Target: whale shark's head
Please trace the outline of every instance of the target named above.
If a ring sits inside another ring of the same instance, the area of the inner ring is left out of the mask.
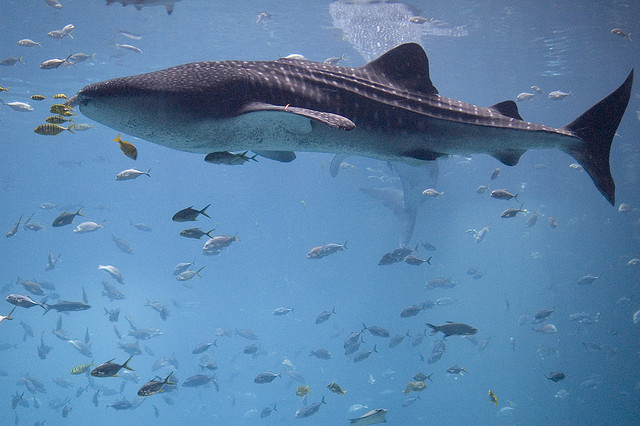
[[[133,134],[132,130],[151,123],[156,126],[179,120],[216,117],[221,118],[233,116],[241,105],[245,104],[249,86],[244,69],[239,62],[200,62],[187,64],[149,73],[113,79],[91,84],[79,90],[77,100],[80,110],[85,116],[113,128]]]

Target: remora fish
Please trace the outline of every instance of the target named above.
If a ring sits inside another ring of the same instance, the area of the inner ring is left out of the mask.
[[[448,155],[490,154],[508,166],[516,164],[527,149],[557,148],[573,156],[589,175],[598,189],[611,204],[615,204],[615,184],[610,172],[609,156],[612,140],[629,101],[634,70],[619,88],[570,123],[558,129],[522,120],[513,101],[500,102],[487,109],[440,96],[430,80],[428,58],[420,45],[408,42],[393,49],[362,67],[351,68],[303,60],[281,59],[274,61],[228,61],[191,63],[141,75],[119,78],[88,85],[76,95],[83,114],[114,129],[179,150],[200,153],[254,150],[278,151],[289,154],[293,151],[316,151],[358,155],[416,165]],[[172,116],[172,120],[157,120],[159,116]]]

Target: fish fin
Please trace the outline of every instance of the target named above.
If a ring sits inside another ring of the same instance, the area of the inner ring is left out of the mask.
[[[292,161],[296,158],[296,154],[292,151],[280,151],[258,150],[254,150],[253,152],[262,157],[264,157],[275,161],[287,163]]]
[[[212,218],[205,212],[208,207],[210,207],[211,204],[208,205],[198,212],[201,214],[209,218]]]
[[[431,161],[435,160],[439,157],[444,156],[444,154],[422,149],[415,149],[417,150],[407,151],[403,153],[402,152],[402,156],[427,161]]]
[[[338,175],[340,168],[341,163],[349,156],[345,154],[336,154],[333,158],[330,164],[330,173],[332,177],[336,177]]]
[[[341,115],[325,112],[317,111],[305,108],[286,105],[287,106],[281,106],[258,102],[253,102],[244,106],[239,112],[241,114],[264,111],[271,111],[291,113],[317,121],[333,128],[345,130],[351,130],[355,128],[355,124],[349,119]]]
[[[609,159],[611,147],[615,134],[629,102],[633,80],[634,71],[633,68],[626,80],[613,92],[593,106],[569,124],[563,126],[561,130],[569,131],[583,142],[568,147],[564,150],[575,159],[589,175],[598,189],[611,205],[615,205],[615,183],[610,171]]]
[[[122,368],[129,369],[127,370],[134,371],[134,369],[128,366],[128,362],[133,358],[133,354],[132,356],[130,356],[128,360],[122,365]]]
[[[430,79],[428,58],[423,48],[418,43],[407,43],[398,46],[390,50],[381,56],[365,65],[363,69],[372,73],[371,78],[385,82],[397,87],[408,91],[434,95],[439,92],[432,83]]]
[[[507,100],[496,104],[488,108],[499,113],[502,115],[519,120],[523,120],[519,113],[518,108],[515,102],[511,100]]]
[[[516,165],[519,161],[520,157],[524,154],[525,150],[510,149],[491,154],[495,158],[504,164],[510,166]]]

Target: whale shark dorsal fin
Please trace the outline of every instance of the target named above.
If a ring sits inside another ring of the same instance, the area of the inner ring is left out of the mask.
[[[430,80],[429,65],[427,56],[423,48],[418,43],[408,43],[397,46],[361,68],[373,74],[371,77],[375,79],[376,75],[382,79],[387,79],[389,83],[401,89],[426,94],[436,94],[439,92]]]
[[[311,119],[333,128],[345,130],[351,130],[355,128],[355,124],[349,119],[340,115],[331,113],[318,111],[289,105],[283,106],[274,105],[260,102],[251,102],[243,107],[239,112],[242,114],[246,113],[266,111],[271,111],[280,112],[297,115]]]
[[[503,115],[512,118],[517,119],[522,121],[524,119],[520,115],[517,106],[515,102],[511,100],[507,100],[496,104],[488,108],[498,112]]]

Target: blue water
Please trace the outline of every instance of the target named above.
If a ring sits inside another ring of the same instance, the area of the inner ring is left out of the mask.
[[[28,293],[15,279],[53,282],[61,300],[81,300],[84,286],[91,309],[62,316],[63,327],[73,339],[83,340],[88,328],[93,357],[86,357],[51,333],[60,314],[16,307],[13,321],[2,321],[0,343],[16,344],[0,355],[0,420],[0,424],[155,424],[342,424],[375,408],[386,408],[389,424],[637,424],[640,413],[639,328],[631,319],[640,306],[640,267],[626,264],[640,255],[640,155],[636,89],[612,146],[611,161],[618,203],[612,208],[584,172],[568,167],[576,161],[558,150],[528,151],[514,168],[485,155],[441,160],[437,189],[446,195],[423,204],[410,246],[427,241],[439,250],[418,252],[433,264],[377,266],[380,257],[398,246],[400,223],[388,209],[359,190],[363,187],[399,186],[396,176],[381,161],[352,157],[336,179],[329,175],[330,154],[300,153],[294,163],[282,164],[265,159],[232,168],[204,163],[200,155],[176,151],[123,134],[139,151],[137,162],[123,156],[114,140],[118,132],[78,115],[74,122],[95,124],[89,131],[41,137],[32,130],[48,116],[54,93],[73,94],[89,83],[194,61],[234,59],[272,60],[295,52],[315,61],[345,54],[345,66],[363,66],[368,52],[359,52],[333,23],[328,1],[296,2],[183,0],[169,16],[161,5],[136,9],[96,0],[62,0],[61,10],[36,0],[2,3],[0,58],[24,55],[24,64],[0,67],[0,100],[30,102],[34,112],[19,112],[0,106],[0,224],[7,232],[22,214],[47,227],[38,233],[20,227],[16,236],[1,239],[1,294]],[[559,128],[616,88],[639,62],[636,35],[640,8],[636,2],[434,2],[415,2],[415,13],[463,28],[466,35],[424,34],[420,40],[430,59],[431,78],[442,95],[484,106],[512,98],[536,84],[546,92],[560,90],[573,93],[563,101],[552,101],[542,94],[518,105],[523,118]],[[124,343],[134,343],[126,315],[140,328],[159,328],[164,334],[139,343],[146,351],[130,360],[139,383],[116,378],[93,379],[88,390],[76,399],[76,389],[90,384],[86,376],[68,374],[79,363],[128,359],[103,310],[121,308],[118,324]],[[238,335],[218,337],[207,356],[218,364],[216,387],[185,388],[181,382],[200,371],[201,356],[190,353],[200,342],[215,341],[218,327],[231,331],[245,328],[255,330],[264,353],[254,358],[241,352],[252,342]],[[441,324],[447,321],[465,322],[478,328],[477,341],[490,340],[484,349],[458,336],[446,338],[446,351],[437,363],[425,363],[441,334],[413,347],[410,341],[425,331],[425,322]],[[385,327],[392,335],[411,334],[396,348],[365,331],[362,348],[378,350],[359,364],[343,354],[345,337],[364,324]],[[147,397],[138,408],[119,411],[107,406],[117,400],[137,401],[136,392],[147,380],[175,371],[179,390]],[[218,256],[202,256],[202,241],[182,238],[178,231],[193,226],[240,238]],[[520,204],[475,193],[478,185],[512,189],[529,213],[501,220],[500,212]],[[418,371],[434,375],[414,405],[402,407],[404,389]],[[79,52],[95,55],[95,60],[51,70],[38,69],[41,62]],[[208,204],[211,217],[182,225],[171,221],[172,214],[190,205],[200,209]],[[550,320],[559,331],[549,335],[532,332],[531,317],[541,309],[556,309]],[[185,287],[172,276],[175,264],[194,260],[204,270]],[[347,242],[349,248],[321,260],[306,260],[306,253],[316,245]],[[399,317],[405,307],[444,297],[455,299],[454,304],[428,309],[411,318]],[[51,228],[51,221],[65,209],[73,211],[83,205],[84,215],[67,227]],[[303,420],[294,418],[297,408],[322,400],[327,399],[317,414]],[[424,282],[438,276],[460,282],[452,289],[427,290]],[[298,385],[285,371],[295,368],[311,391],[304,402],[295,392]],[[104,279],[113,282],[127,297],[111,302],[102,295]],[[132,181],[115,181],[117,172],[134,167],[152,173]],[[20,380],[25,375],[41,380],[47,393],[31,394]],[[83,235],[72,232],[85,219],[105,224],[103,229]],[[115,264],[125,276],[121,287],[97,266]],[[601,313],[595,325],[570,321],[571,313]],[[67,418],[48,406],[51,399],[69,397]],[[59,42],[45,34],[71,23],[76,30]],[[268,384],[254,384],[254,376],[269,370],[283,375]],[[156,359],[174,356],[180,363],[151,372]],[[164,322],[146,300],[167,304],[169,316]],[[129,241],[134,254],[122,253],[112,241],[112,235]],[[42,332],[45,344],[54,347],[43,361],[36,352]],[[322,360],[307,356],[310,350],[329,349],[334,358]],[[468,230],[490,227],[485,240],[477,244]],[[315,325],[317,315],[334,307],[337,313],[323,324]],[[23,394],[30,407],[10,408],[15,393]],[[50,252],[62,259],[51,272],[43,270]],[[325,387],[335,381],[348,391],[345,396],[334,395]],[[24,48],[15,43],[25,37],[42,43],[42,47]],[[609,32],[617,26],[632,34],[632,43]],[[590,285],[578,286],[578,280],[587,273],[601,277]],[[567,377],[556,384],[544,376],[560,369]],[[291,314],[276,317],[271,312],[280,306],[296,308]],[[457,364],[469,373],[452,377],[445,369]],[[115,43],[136,45],[143,54],[115,48]],[[70,380],[73,386],[66,390],[53,382],[57,376]],[[524,227],[531,212],[539,214],[536,227]],[[140,41],[118,35],[118,29],[141,35]],[[259,418],[262,409],[278,404],[269,418]],[[131,223],[148,223],[152,232],[138,231]],[[261,11],[273,15],[267,22],[255,23]],[[99,387],[110,389],[98,396],[98,408],[91,401]],[[488,403],[489,388],[498,396],[498,406]],[[33,329],[34,337],[24,337],[23,321]],[[39,103],[28,98],[36,93],[50,97]],[[483,273],[479,280],[466,273],[472,267]],[[619,203],[630,204],[631,212],[618,213]],[[496,166],[503,170],[495,182],[489,179]],[[7,314],[13,306],[2,301],[0,313]],[[43,202],[53,203],[60,209],[42,210]],[[368,407],[350,411],[356,403]]]

